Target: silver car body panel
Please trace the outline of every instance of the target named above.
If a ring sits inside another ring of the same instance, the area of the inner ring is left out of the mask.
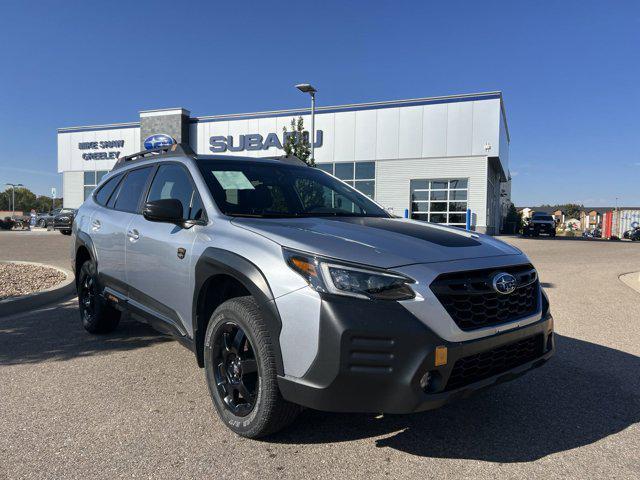
[[[453,238],[458,237],[468,239],[474,246],[447,247],[418,238],[378,228],[374,228],[330,218],[278,219],[277,220],[263,219],[235,218],[232,223],[259,234],[289,248],[311,252],[318,255],[383,268],[391,268],[406,264],[439,262],[465,259],[482,258],[522,254],[516,248],[487,236],[451,227],[436,225],[405,219],[397,219],[392,221],[408,225],[420,227],[426,231],[433,230]]]

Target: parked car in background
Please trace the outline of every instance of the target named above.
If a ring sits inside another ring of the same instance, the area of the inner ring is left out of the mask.
[[[11,230],[13,227],[15,223],[11,217],[5,217],[4,219],[0,219],[0,229],[5,230]]]
[[[55,230],[59,230],[62,234],[67,235],[71,234],[72,225],[77,211],[76,209],[62,208],[58,214],[54,216],[53,225]]]
[[[58,208],[47,212],[42,212],[37,215],[36,220],[36,226],[38,227],[45,228],[49,225],[53,223],[54,217],[61,212],[62,208]]]
[[[602,236],[602,231],[600,227],[595,227],[590,230],[585,231],[582,236],[586,238],[601,238]]]
[[[9,217],[5,217],[4,220],[0,220],[0,229],[5,230],[29,230],[29,222],[24,216],[18,216],[14,218]]]
[[[550,215],[546,213],[533,213],[532,217],[527,220],[523,228],[523,236],[538,236],[542,234],[548,235],[555,238],[556,232],[556,223],[554,218]]]

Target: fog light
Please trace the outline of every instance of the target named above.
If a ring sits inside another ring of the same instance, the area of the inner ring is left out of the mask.
[[[426,372],[421,378],[419,383],[420,387],[424,390],[426,390],[431,380],[431,374],[430,372]]]

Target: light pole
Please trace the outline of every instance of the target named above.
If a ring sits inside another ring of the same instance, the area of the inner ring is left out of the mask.
[[[6,185],[12,187],[12,220],[15,216],[15,188],[18,187],[23,187],[24,185],[20,183],[18,184],[6,183]]]
[[[311,97],[311,147],[311,158],[314,163],[315,161],[314,153],[315,133],[315,94],[317,91],[312,85],[307,83],[308,84],[298,84],[294,86],[303,93],[309,93]]]

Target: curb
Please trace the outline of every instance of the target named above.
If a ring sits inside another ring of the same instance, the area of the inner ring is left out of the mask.
[[[624,274],[618,276],[619,280],[629,287],[636,291],[640,294],[640,272],[632,272]]]
[[[0,263],[6,263],[36,265],[57,270],[65,274],[66,278],[63,282],[48,289],[17,297],[0,300],[0,317],[10,316],[19,313],[23,313],[59,300],[64,298],[75,292],[75,278],[72,272],[68,270],[50,265],[35,262],[15,261],[1,261]]]

